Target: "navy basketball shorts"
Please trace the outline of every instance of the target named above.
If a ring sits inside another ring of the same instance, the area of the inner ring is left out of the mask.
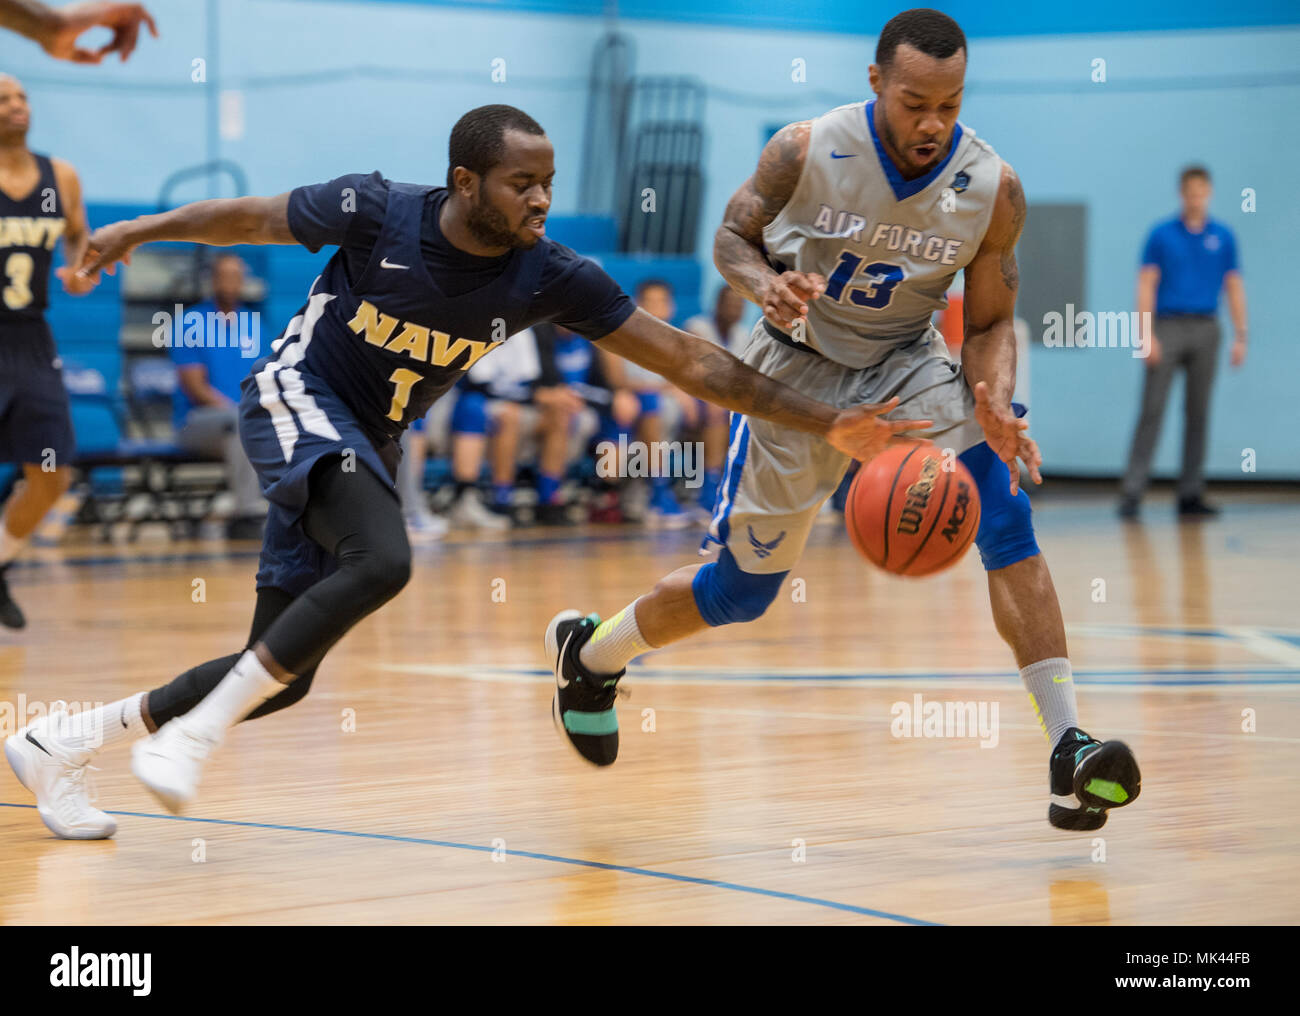
[[[311,471],[324,459],[340,459],[332,468],[372,471],[396,498],[395,479],[401,448],[390,439],[376,449],[347,406],[317,378],[269,359],[258,361],[240,387],[239,426],[241,442],[258,476],[263,494],[270,503],[256,581],[257,588],[275,587],[297,596],[336,569],[334,556],[309,538],[301,524],[310,494]]]
[[[57,467],[71,465],[75,448],[74,434],[69,411],[69,400],[62,376],[61,366],[49,328],[42,319],[16,324],[6,323],[0,327],[0,461]]]

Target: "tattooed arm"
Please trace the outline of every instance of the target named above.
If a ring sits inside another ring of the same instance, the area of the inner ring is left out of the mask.
[[[964,336],[962,347],[963,372],[976,397],[975,417],[984,432],[987,443],[1010,468],[1012,494],[1018,492],[1018,457],[1024,460],[1035,482],[1041,482],[1037,466],[1042,462],[1036,444],[1026,435],[1027,421],[1016,418],[1010,406],[1016,376],[1016,341],[1014,331],[1014,316],[1019,274],[1014,250],[1026,219],[1026,203],[1020,181],[1012,168],[1004,162],[992,218],[980,248],[965,269],[965,287],[963,304]]]
[[[672,382],[688,394],[737,412],[821,436],[839,450],[865,462],[884,449],[897,434],[910,430],[925,430],[931,422],[914,420],[883,420],[878,417],[898,406],[897,397],[882,405],[865,405],[842,411],[811,398],[753,369],[714,343],[672,327],[639,308],[618,329],[598,341],[599,348],[632,361]]]
[[[766,318],[779,328],[789,331],[795,320],[807,315],[807,301],[818,298],[825,289],[825,280],[818,274],[789,271],[779,274],[769,265],[763,252],[763,228],[773,221],[792,196],[801,175],[809,144],[812,123],[805,121],[783,127],[764,147],[756,172],[733,194],[715,238],[714,263],[731,287],[762,308]]]

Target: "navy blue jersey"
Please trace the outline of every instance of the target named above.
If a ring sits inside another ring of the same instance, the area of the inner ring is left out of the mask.
[[[305,304],[273,346],[274,354],[258,375],[277,375],[291,409],[303,373],[323,383],[345,404],[374,442],[395,438],[484,355],[515,334],[539,322],[555,321],[594,341],[617,329],[635,311],[632,302],[597,264],[544,237],[529,250],[515,249],[500,257],[481,258],[456,250],[441,233],[437,218],[448,193],[445,188],[390,182],[377,173],[356,174],[291,192],[287,218],[294,237],[313,252],[330,243],[339,247],[314,283]],[[304,401],[297,411],[307,426],[310,409]]]
[[[14,200],[0,190],[0,324],[42,320],[48,301],[48,287],[54,249],[66,226],[52,165],[48,156],[32,153],[39,168],[39,180],[33,189],[20,200]]]

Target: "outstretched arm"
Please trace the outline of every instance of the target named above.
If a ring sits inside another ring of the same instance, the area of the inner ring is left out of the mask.
[[[715,235],[714,259],[717,269],[734,289],[762,308],[765,317],[780,329],[789,331],[796,320],[808,314],[808,302],[819,297],[825,288],[825,280],[819,274],[788,271],[780,274],[770,266],[763,251],[763,229],[772,222],[792,197],[802,172],[811,133],[811,122],[805,121],[789,125],[776,133],[763,149],[756,171],[733,195],[726,209],[723,222]]]
[[[217,246],[245,244],[294,244],[298,242],[289,228],[287,212],[289,196],[288,192],[272,197],[246,197],[200,201],[161,213],[111,224],[93,232],[77,274],[94,278],[101,269],[113,274],[116,262],[129,263],[131,250],[145,243],[161,241],[194,242]]]
[[[75,63],[98,64],[107,53],[118,52],[122,61],[126,60],[135,48],[141,26],[145,25],[156,39],[158,32],[150,13],[142,5],[131,3],[82,2],[55,9],[37,0],[0,0],[0,25],[36,41],[52,56]],[[77,38],[90,28],[103,26],[112,30],[114,36],[108,43],[94,51],[78,47]]]
[[[930,420],[880,420],[880,415],[897,407],[897,398],[885,404],[861,406],[842,411],[803,395],[798,391],[757,371],[713,343],[674,328],[639,308],[615,331],[599,341],[599,347],[630,360],[667,379],[689,394],[734,411],[821,436],[839,450],[864,461],[874,457],[904,431],[927,429]]]
[[[976,398],[975,416],[992,450],[1010,467],[1012,495],[1018,491],[1018,457],[1024,461],[1035,483],[1042,482],[1038,470],[1042,460],[1036,445],[1025,433],[1029,423],[1016,417],[1010,404],[1015,385],[1016,353],[1014,314],[1019,272],[1014,251],[1026,218],[1026,201],[1018,178],[1009,165],[1004,164],[991,222],[976,257],[965,267],[964,316],[965,331],[962,347],[962,368]]]

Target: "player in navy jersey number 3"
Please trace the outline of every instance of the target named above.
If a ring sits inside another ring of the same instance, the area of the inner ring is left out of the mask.
[[[0,522],[0,626],[21,630],[26,624],[25,616],[8,591],[7,572],[44,516],[66,490],[71,479],[74,436],[59,358],[46,317],[50,276],[56,274],[68,295],[80,296],[93,289],[93,280],[73,274],[89,235],[78,175],[70,163],[30,151],[27,142],[32,117],[26,92],[18,79],[0,72],[0,462],[20,465],[24,483],[9,500]],[[62,241],[66,266],[53,270],[54,249]]]
[[[597,265],[544,236],[554,170],[552,145],[537,122],[513,106],[493,105],[467,112],[451,131],[447,187],[394,183],[377,174],[347,176],[280,195],[204,201],[99,229],[93,233],[81,270],[88,280],[128,259],[133,248],[152,241],[186,241],[217,245],[280,243],[338,247],[292,320],[242,385],[240,434],[271,507],[260,561],[253,623],[244,650],[194,667],[163,686],[70,718],[55,713],[9,739],[6,752],[36,794],[41,818],[60,837],[101,838],[115,831],[114,819],[91,806],[83,787],[84,768],[103,747],[135,741],[132,770],[167,808],[178,813],[194,797],[204,764],[234,723],[281,709],[304,697],[323,656],[345,633],[404,588],[412,560],[393,480],[400,434],[479,359],[511,335],[540,322],[555,322],[662,376],[694,396],[821,437],[846,454],[868,460],[905,431],[927,427],[926,420],[884,420],[898,402],[839,410],[762,375],[725,351],[642,312]]]

